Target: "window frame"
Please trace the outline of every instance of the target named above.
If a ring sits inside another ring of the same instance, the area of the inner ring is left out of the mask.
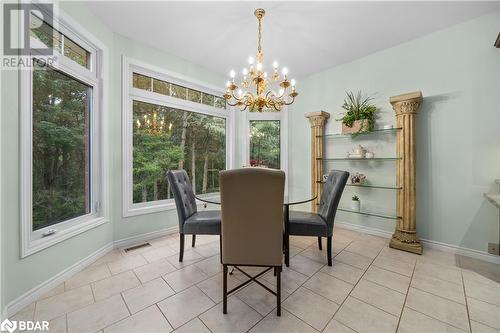
[[[33,196],[32,177],[33,162],[32,158],[33,102],[33,67],[19,70],[19,85],[20,89],[19,98],[20,111],[19,120],[20,170],[20,202],[21,244],[20,252],[21,258],[26,257],[105,223],[109,222],[108,194],[109,190],[107,172],[108,159],[107,155],[107,139],[103,130],[107,124],[107,117],[103,111],[107,101],[104,91],[103,81],[107,78],[107,60],[104,56],[107,51],[105,46],[96,38],[59,9],[58,13],[53,15],[39,8],[46,16],[52,16],[55,29],[67,36],[91,53],[89,68],[85,68],[62,54],[55,52],[57,56],[50,68],[60,72],[91,87],[91,103],[89,111],[90,181],[90,213],[60,222],[37,230],[33,230],[32,214],[33,210],[32,201]],[[29,60],[47,58],[32,50]],[[35,46],[41,43],[35,38],[30,36],[31,45]],[[46,236],[42,235],[50,229],[55,229],[56,233]],[[21,12],[19,18],[19,31],[23,30]]]
[[[244,115],[242,115],[240,125],[241,133],[243,133],[242,147],[241,148],[243,160],[241,164],[245,166],[250,166],[250,121],[280,121],[280,169],[285,172],[285,196],[288,197],[288,111],[289,111],[287,106],[280,111],[256,112],[244,111]]]
[[[168,71],[129,57],[122,56],[122,107],[123,111],[122,124],[122,156],[122,217],[129,217],[176,209],[174,199],[166,199],[133,204],[133,104],[134,100],[163,106],[217,117],[225,119],[226,143],[226,169],[232,168],[234,153],[233,140],[234,118],[229,108],[223,109],[173,97],[133,87],[133,73],[144,75],[185,87],[218,96],[223,96],[224,91],[218,88],[177,73]]]

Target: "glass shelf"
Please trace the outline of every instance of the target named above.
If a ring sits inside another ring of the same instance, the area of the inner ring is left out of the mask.
[[[346,184],[346,186],[357,187],[372,188],[385,189],[389,189],[398,190],[402,189],[402,187],[390,186],[384,186],[368,184]]]
[[[375,157],[373,158],[317,158],[317,160],[330,161],[375,161],[394,161],[403,159],[400,157]]]
[[[385,186],[369,184],[351,184],[347,183],[346,186],[355,187],[369,188],[386,189],[398,190],[402,189],[402,187],[390,186]],[[316,183],[320,183],[324,184],[326,182],[322,181],[316,181]]]
[[[339,207],[338,210],[341,211],[356,214],[367,216],[371,216],[381,218],[394,220],[398,220],[399,218],[400,217],[388,215],[375,213],[359,211],[355,211],[350,209],[344,208]]]
[[[399,127],[400,128],[382,129],[376,129],[371,132],[367,132],[355,133],[357,138],[359,136],[364,136],[378,134],[385,134],[396,133],[397,131],[403,129]],[[323,137],[327,139],[345,138],[349,138],[350,136],[352,139],[353,134],[348,134],[337,133],[333,134],[330,134],[320,135],[316,137]]]

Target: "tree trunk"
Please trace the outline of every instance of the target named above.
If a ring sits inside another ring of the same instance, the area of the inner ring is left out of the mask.
[[[155,180],[153,186],[153,198],[155,201],[158,200],[158,182],[159,181]]]
[[[142,191],[142,202],[146,202],[147,200],[147,190],[146,186],[143,186]]]
[[[202,194],[207,192],[208,172],[208,159],[209,155],[207,150],[205,153],[204,159],[203,176]]]
[[[180,148],[182,152],[182,158],[179,160],[178,167],[179,170],[183,169],[184,165],[184,160],[185,152],[184,154],[186,141],[186,136],[188,124],[188,113],[184,111],[183,116],[183,120],[181,136]]]
[[[191,175],[192,181],[193,191],[196,195],[196,161],[195,142],[193,137],[192,148],[192,156]]]

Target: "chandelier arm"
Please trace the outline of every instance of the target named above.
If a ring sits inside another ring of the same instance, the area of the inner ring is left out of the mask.
[[[283,104],[287,105],[290,105],[294,103],[295,97],[292,97],[292,99],[290,102],[286,102]]]
[[[230,103],[229,100],[226,100],[227,104],[231,106],[234,106],[238,105],[238,102],[237,102],[233,104]]]

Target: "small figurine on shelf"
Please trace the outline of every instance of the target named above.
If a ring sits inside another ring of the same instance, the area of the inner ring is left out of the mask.
[[[356,172],[355,174],[351,176],[351,184],[355,185],[359,185],[363,183],[366,179],[366,176],[363,174],[358,173]]]
[[[351,204],[351,210],[359,212],[360,210],[360,200],[358,196],[353,194]]]
[[[367,151],[363,146],[359,145],[351,151],[353,152],[351,153],[349,153],[348,158],[365,158],[365,155]]]

